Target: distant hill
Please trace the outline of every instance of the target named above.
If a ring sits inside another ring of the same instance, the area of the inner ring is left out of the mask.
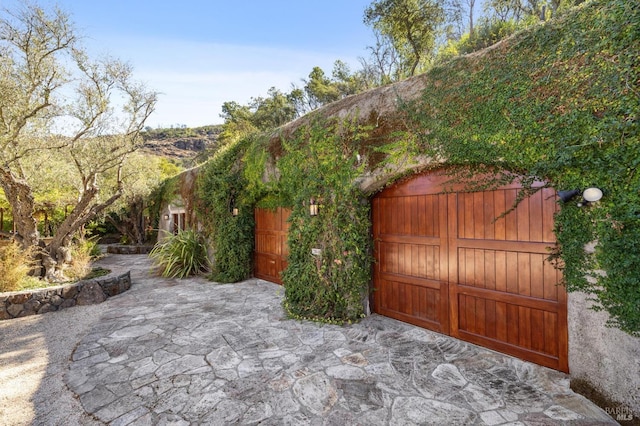
[[[218,141],[218,136],[222,130],[221,125],[212,125],[195,128],[179,127],[156,129],[146,128],[142,135],[144,141],[144,145],[142,151],[155,155],[175,160],[189,160],[194,158],[208,150],[216,148]]]

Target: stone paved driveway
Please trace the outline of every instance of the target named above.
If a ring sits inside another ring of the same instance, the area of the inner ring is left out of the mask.
[[[85,410],[100,420],[115,425],[187,424],[344,425],[482,424],[486,425],[615,424],[602,410],[569,389],[567,375],[374,314],[356,325],[334,326],[288,320],[281,309],[282,288],[259,279],[224,286],[200,279],[164,280],[149,276],[149,261],[142,255],[112,255],[104,260],[108,267],[131,269],[134,286],[129,292],[111,299],[105,316],[77,346],[65,379],[70,389],[78,395]]]

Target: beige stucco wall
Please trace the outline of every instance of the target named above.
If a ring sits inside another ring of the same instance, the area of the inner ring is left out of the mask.
[[[589,308],[592,304],[585,293],[569,293],[568,300],[569,362],[571,379],[583,379],[601,393],[614,401],[625,406],[620,408],[635,410],[635,417],[640,417],[640,338],[636,338],[615,328],[605,327],[608,316],[606,312],[597,312]],[[619,407],[615,406],[607,408],[614,410]]]

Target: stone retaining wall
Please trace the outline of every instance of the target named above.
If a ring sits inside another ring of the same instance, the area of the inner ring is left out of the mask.
[[[116,276],[110,276],[58,286],[32,290],[0,294],[0,320],[4,320],[56,311],[78,305],[88,305],[101,303],[107,298],[121,293],[128,290],[131,286],[130,272]]]
[[[153,246],[145,245],[107,245],[107,253],[118,254],[148,254],[152,250]]]

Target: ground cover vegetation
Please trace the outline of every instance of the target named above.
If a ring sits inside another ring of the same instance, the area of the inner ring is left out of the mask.
[[[262,135],[242,136],[202,167],[198,193],[200,214],[217,224],[210,229],[216,254],[223,247],[243,247],[243,255],[226,258],[218,266],[216,278],[239,279],[248,277],[252,243],[251,211],[255,205],[291,207],[288,266],[283,275],[287,311],[294,316],[331,321],[353,320],[363,313],[361,301],[369,291],[371,257],[368,212],[370,195],[358,192],[355,177],[386,165],[428,157],[448,166],[453,179],[466,180],[470,175],[503,172],[504,180],[477,181],[468,189],[485,189],[516,178],[525,185],[522,197],[536,190],[534,180],[558,189],[598,186],[606,193],[601,203],[579,208],[575,201],[560,205],[556,220],[557,250],[550,254],[564,274],[564,283],[569,291],[583,291],[593,296],[596,309],[605,309],[610,315],[610,324],[635,335],[640,331],[640,286],[637,274],[640,258],[637,248],[640,226],[640,181],[636,171],[640,154],[638,134],[639,12],[637,5],[622,1],[592,1],[560,13],[560,5],[553,12],[556,17],[534,25],[480,54],[467,55],[434,65],[424,77],[429,82],[420,99],[409,102],[399,99],[403,106],[382,137],[369,117],[330,118],[314,113],[294,134],[279,139],[264,128]],[[247,226],[238,227],[229,207],[239,205]],[[309,199],[320,200],[322,214],[314,217],[308,215]],[[595,253],[586,253],[584,246],[596,241]],[[321,257],[311,255],[311,247],[322,247]],[[225,271],[234,269],[240,273],[225,277]]]

